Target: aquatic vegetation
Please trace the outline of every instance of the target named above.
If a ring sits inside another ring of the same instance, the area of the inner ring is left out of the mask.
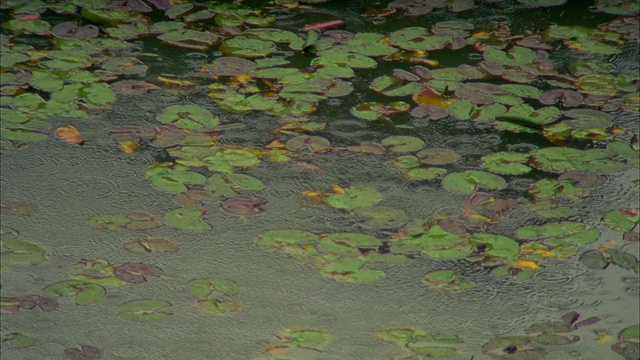
[[[2,296],[2,314],[11,315],[38,307],[45,313],[72,303],[87,310],[103,299],[124,294],[123,288],[163,284],[173,297],[163,301],[150,294],[117,307],[119,316],[134,321],[161,320],[184,310],[176,301],[186,294],[194,298],[193,309],[210,315],[231,314],[245,307],[237,295],[245,285],[216,276],[186,280],[178,287],[166,286],[176,275],[175,260],[194,253],[190,240],[178,236],[216,236],[236,221],[254,226],[271,226],[252,233],[258,251],[273,260],[284,281],[291,266],[318,268],[312,274],[329,285],[363,289],[397,279],[398,269],[422,262],[439,265],[411,279],[424,293],[471,293],[490,283],[533,286],[556,261],[579,266],[582,271],[639,271],[638,257],[627,247],[637,245],[640,227],[637,206],[630,201],[639,180],[628,179],[640,164],[636,117],[640,111],[639,76],[626,57],[637,57],[639,7],[636,1],[595,0],[580,25],[571,24],[566,0],[470,1],[394,0],[355,5],[362,17],[345,19],[336,2],[313,0],[236,1],[231,3],[154,0],[53,2],[12,0],[1,3],[0,66],[0,150],[3,156],[18,156],[46,145],[62,147],[71,155],[106,146],[107,154],[143,164],[140,178],[149,198],[176,203],[156,215],[146,209],[103,211],[85,220],[97,235],[87,245],[111,246],[110,237],[145,231],[150,237],[128,237],[109,250],[120,251],[127,260],[81,259],[74,266],[76,273],[40,284],[41,294]],[[66,251],[63,239],[24,240],[18,232],[43,212],[40,205],[17,199],[1,203],[2,218],[14,221],[0,229],[2,270],[18,274],[34,265],[48,272]],[[524,335],[497,336],[477,349],[494,359],[543,359],[549,346],[561,346],[581,341],[572,331],[599,321],[597,316],[578,322],[579,314],[571,311],[559,321],[531,325]],[[392,328],[375,333],[376,337],[408,349],[408,359],[466,356],[457,335],[445,335],[407,328]],[[270,357],[284,359],[305,351],[322,352],[332,338],[331,329],[290,328],[263,349]],[[637,324],[621,330],[612,350],[627,359],[638,358]],[[104,355],[99,347],[69,344],[64,353],[68,359],[98,359]],[[9,348],[28,348],[37,340],[29,334],[3,331],[2,342]],[[425,192],[463,203],[450,209],[432,209],[430,199],[417,201]],[[125,97],[139,108],[140,120],[114,110]],[[497,19],[495,8],[517,16],[541,13],[523,22]],[[309,227],[303,228],[287,219],[311,209]],[[91,121],[105,114],[106,126],[97,133]],[[271,222],[280,210],[287,224]],[[465,271],[475,271],[479,279],[468,277]],[[53,167],[61,160],[46,160]]]

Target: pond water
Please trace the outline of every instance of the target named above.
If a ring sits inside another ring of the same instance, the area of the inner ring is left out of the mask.
[[[638,113],[638,4],[632,1],[419,1],[249,1],[224,4],[152,1],[110,2],[82,0],[54,3],[15,0],[2,3],[1,125],[2,265],[2,355],[4,359],[521,359],[637,359],[640,352]]]

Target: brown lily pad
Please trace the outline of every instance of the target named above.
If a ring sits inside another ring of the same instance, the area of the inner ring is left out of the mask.
[[[453,151],[445,148],[430,148],[428,149],[424,149],[420,151],[416,154],[421,160],[422,163],[428,165],[441,165],[456,162],[460,157],[460,155]]]
[[[0,212],[2,215],[23,216],[27,216],[31,214],[35,211],[35,205],[31,203],[20,201],[11,200],[0,203]]]
[[[240,215],[256,215],[264,212],[265,210],[263,206],[267,204],[267,200],[263,198],[259,197],[236,197],[225,200],[223,203],[223,209],[228,212],[233,214]]]
[[[151,253],[155,251],[169,253],[177,252],[180,248],[179,245],[166,238],[150,238],[129,242],[124,244],[124,248],[130,252],[135,253]]]
[[[137,284],[143,283],[147,281],[146,277],[158,277],[161,275],[162,271],[156,267],[144,264],[138,263],[127,263],[115,267],[113,271],[114,276],[118,279],[128,283]]]
[[[80,348],[67,348],[64,352],[67,358],[71,360],[96,360],[102,358],[102,353],[100,349],[96,347],[84,345],[81,345]]]
[[[560,175],[558,179],[564,181],[568,180],[571,181],[575,181],[573,185],[579,188],[592,188],[603,185],[606,181],[605,177],[595,172],[570,171]]]

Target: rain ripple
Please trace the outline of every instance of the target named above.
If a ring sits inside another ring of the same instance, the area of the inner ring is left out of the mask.
[[[60,183],[56,189],[56,193],[63,197],[71,197],[94,198],[99,199],[119,197],[125,198],[122,193],[125,188],[125,179],[116,179],[112,177],[83,175],[84,176],[77,176]]]

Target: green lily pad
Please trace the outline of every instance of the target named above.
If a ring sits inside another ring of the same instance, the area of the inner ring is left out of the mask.
[[[416,137],[410,136],[389,136],[381,141],[381,145],[386,146],[390,146],[390,151],[395,152],[411,152],[419,150],[423,148],[425,143],[422,139]]]
[[[600,173],[612,173],[621,171],[625,169],[627,165],[609,159],[612,154],[606,150],[600,149],[581,150],[573,148],[561,147],[552,147],[548,148],[543,148],[535,150],[530,153],[532,158],[529,164],[538,169],[549,172],[558,173],[575,170],[579,170],[592,171]]]
[[[64,296],[73,296],[75,301],[79,305],[90,305],[102,299],[106,293],[106,289],[101,285],[93,283],[83,283],[82,281],[75,280],[63,281],[48,286],[43,289],[43,296],[54,299]]]
[[[482,167],[485,169],[495,173],[507,175],[518,175],[527,173],[532,170],[530,167],[523,164],[529,159],[530,155],[525,153],[505,152],[499,152],[483,156],[481,159],[483,162]]]
[[[4,237],[0,242],[2,249],[0,253],[0,261],[2,265],[35,265],[43,263],[49,259],[49,254],[45,248],[35,243],[27,241],[19,240],[15,238],[8,238]]]
[[[118,314],[124,318],[130,320],[152,321],[165,319],[172,314],[164,310],[172,305],[170,303],[162,300],[135,300],[123,304],[118,307]]]
[[[200,185],[205,184],[206,180],[205,176],[189,170],[191,168],[184,166],[167,166],[164,164],[159,164],[148,168],[145,172],[145,177],[149,179],[152,185],[159,190],[170,193],[177,193],[188,192],[187,184]]]
[[[382,340],[391,342],[397,345],[407,348],[416,354],[423,355],[434,358],[459,356],[459,352],[451,346],[462,342],[457,336],[453,335],[428,333],[424,331],[416,330],[408,328],[394,328],[376,332],[374,335]],[[407,357],[408,360],[414,357]]]
[[[539,241],[551,246],[560,246],[569,243],[580,245],[586,245],[596,241],[600,237],[600,232],[596,229],[592,228],[587,225],[575,222],[560,222],[537,226],[530,226],[517,229],[515,233],[519,238],[531,241]]]
[[[373,236],[364,234],[356,233],[334,233],[324,237],[322,240],[332,242],[336,244],[345,245],[353,248],[370,249],[376,249],[382,245],[382,241],[377,238]]]
[[[247,37],[236,37],[225,41],[219,46],[219,51],[228,56],[237,56],[243,58],[264,58],[274,53],[277,49],[275,43],[271,41]]]
[[[337,52],[323,52],[320,57],[315,58],[311,61],[311,65],[317,67],[323,67],[336,65],[346,67],[358,69],[372,69],[376,67],[377,63],[374,59],[360,54]]]
[[[133,57],[118,57],[116,58],[112,58],[102,63],[101,66],[103,69],[111,72],[115,74],[130,75],[144,76],[148,70],[148,66],[138,59]]]
[[[527,5],[534,7],[541,7],[556,6],[563,5],[568,1],[566,0],[518,0],[518,2]]]
[[[630,230],[634,228],[638,223],[640,218],[638,210],[630,209],[623,209],[619,210],[615,210],[608,213],[605,217],[605,224],[611,228],[618,231],[625,232]]]
[[[602,252],[598,250],[591,250],[586,252],[580,257],[580,261],[586,266],[591,269],[597,270],[601,270],[605,269],[609,266],[610,262],[606,260],[603,256]]]
[[[506,52],[493,48],[489,48],[485,51],[483,55],[484,59],[489,61],[493,61],[502,65],[507,66],[518,66],[527,64],[531,63],[535,60],[536,56],[535,52],[533,50],[523,47],[519,46],[515,46]]]
[[[303,151],[308,151],[313,153],[326,151],[330,149],[331,145],[329,141],[325,138],[318,136],[301,135],[290,139],[286,142],[286,148],[292,151],[298,152]]]
[[[206,109],[196,105],[173,105],[164,109],[158,116],[158,120],[163,123],[172,124],[178,127],[189,130],[204,130],[213,128],[217,126],[219,122],[219,118]]]
[[[3,331],[0,337],[0,341],[4,344],[9,344],[10,348],[19,349],[26,348],[32,346],[36,342],[36,338],[30,335],[18,332],[9,332]]]
[[[564,122],[574,129],[585,130],[599,128],[609,128],[612,124],[613,116],[601,111],[590,109],[574,109],[563,112],[565,116],[575,119],[576,120],[565,120]]]
[[[264,189],[264,185],[261,180],[249,175],[236,173],[230,173],[224,175],[225,180],[234,188],[243,189],[253,191],[260,191]]]
[[[358,187],[352,187],[344,189],[346,194],[337,194],[328,196],[325,200],[328,204],[339,209],[351,210],[362,207],[366,207],[374,205],[385,199],[377,190],[367,187],[362,186]]]
[[[288,330],[280,334],[279,337],[289,347],[309,349],[314,350],[319,350],[330,341],[331,337],[327,332],[321,330],[305,329],[297,329],[295,330]]]
[[[386,119],[388,115],[394,115],[408,111],[411,106],[403,101],[398,101],[387,104],[372,102],[363,103],[351,108],[351,114],[359,118],[372,121],[381,120]]]
[[[442,180],[442,184],[448,191],[459,192],[467,194],[472,194],[479,187],[498,190],[505,189],[507,185],[504,179],[496,175],[480,171],[473,170],[469,170],[462,173],[453,173],[448,175]]]
[[[401,226],[408,222],[408,218],[406,214],[403,210],[389,207],[379,206],[372,206],[368,207],[362,207],[354,209],[352,213],[360,222],[360,224],[368,228],[385,229],[393,229]]]
[[[447,173],[447,169],[437,168],[414,168],[406,172],[406,178],[410,181],[429,181],[441,178]]]
[[[258,246],[270,249],[279,248],[285,245],[302,244],[311,244],[316,242],[320,239],[317,235],[301,230],[275,230],[266,232],[260,235],[256,243]]]
[[[216,292],[229,296],[234,295],[238,293],[238,286],[233,282],[228,280],[217,278],[210,279],[197,279],[189,282],[186,287],[186,291],[200,300],[215,296]]]
[[[211,226],[203,221],[203,212],[197,209],[182,208],[180,209],[176,209],[164,215],[164,219],[168,225],[180,230],[184,230],[198,232],[203,232],[211,230]]]
[[[213,298],[207,298],[205,299],[199,300],[194,303],[194,307],[201,311],[213,315],[222,314],[237,311],[241,309],[243,305],[241,303],[231,300],[220,300]]]
[[[164,42],[170,45],[196,51],[204,51],[220,42],[222,38],[221,37],[210,32],[205,32],[188,29],[177,29],[175,30],[169,31],[162,34],[157,37],[160,41]]]
[[[475,284],[466,282],[459,280],[456,276],[456,272],[452,270],[446,270],[442,271],[438,271],[432,272],[423,277],[422,282],[431,288],[443,288],[449,290],[462,290],[475,287]]]

